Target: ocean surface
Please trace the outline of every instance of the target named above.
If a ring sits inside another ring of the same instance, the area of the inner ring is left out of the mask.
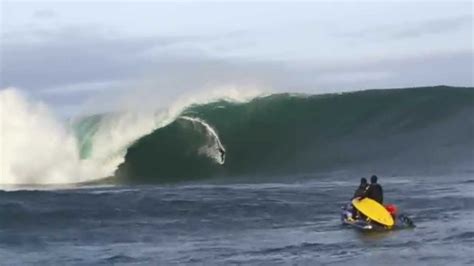
[[[358,178],[344,175],[335,181],[334,177],[288,183],[236,184],[118,186],[0,192],[0,256],[2,265],[472,265],[474,261],[474,178],[467,176],[422,177],[379,177],[385,191],[386,202],[396,203],[401,212],[408,214],[416,224],[417,228],[386,232],[362,233],[340,225],[340,207],[347,202],[357,185]]]
[[[31,102],[13,90],[0,91],[3,110],[9,116],[3,116],[0,163],[0,265],[474,265],[474,88],[434,87],[363,91],[325,95],[283,94],[262,95],[245,99],[232,96],[174,105],[168,108],[151,112],[129,112],[100,114],[72,119],[66,125],[55,120],[43,105]],[[385,192],[385,202],[394,204],[414,221],[416,228],[386,232],[362,233],[340,225],[340,210],[349,200],[362,177],[368,177],[377,174]]]

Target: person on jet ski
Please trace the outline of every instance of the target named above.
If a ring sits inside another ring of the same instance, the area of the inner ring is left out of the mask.
[[[381,185],[377,183],[378,178],[376,177],[378,176],[374,175],[371,178],[371,183],[366,191],[363,196],[363,198],[367,197],[372,199],[383,205],[383,190]]]
[[[352,198],[352,199],[359,198],[364,196],[366,191],[367,190],[369,185],[366,178],[361,178],[359,187],[356,189]],[[355,207],[350,203],[348,206],[348,209],[350,213],[350,219],[356,219],[361,216]]]
[[[364,196],[365,193],[368,188],[369,185],[366,178],[361,178],[359,187],[355,190],[353,197],[353,199],[356,198]]]

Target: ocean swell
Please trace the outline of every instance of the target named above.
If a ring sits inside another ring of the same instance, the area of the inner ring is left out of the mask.
[[[124,161],[114,174],[119,182],[178,182],[216,177],[223,180],[231,180],[235,177],[244,176],[255,178],[270,177],[341,170],[360,172],[368,171],[389,174],[459,171],[469,166],[473,159],[474,141],[473,135],[474,93],[473,88],[458,88],[441,86],[423,88],[361,91],[341,94],[309,95],[276,94],[257,98],[245,103],[222,101],[188,107],[181,113],[181,117],[141,138],[128,148]],[[225,163],[219,163],[220,147],[225,147]],[[213,155],[202,153],[203,147],[207,148]],[[212,134],[203,123],[212,128]]]
[[[311,176],[315,173],[346,170],[352,175],[363,173],[401,174],[463,172],[472,173],[474,157],[474,88],[434,87],[364,91],[336,94],[314,95],[276,94],[257,97],[234,90],[183,100],[154,112],[121,112],[93,115],[64,123],[54,117],[45,104],[31,101],[16,89],[1,90],[0,185],[33,185],[99,182],[132,183],[180,182],[216,178],[229,181],[244,177],[255,180],[304,174]]]

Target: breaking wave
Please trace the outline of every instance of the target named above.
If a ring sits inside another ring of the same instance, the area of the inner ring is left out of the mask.
[[[142,137],[175,121],[188,106],[199,103],[203,104],[221,99],[236,102],[248,101],[260,92],[253,90],[239,91],[232,87],[217,90],[191,97],[181,98],[174,103],[157,111],[149,112],[136,112],[130,111],[95,115],[77,119],[65,123],[54,116],[43,103],[33,101],[19,90],[12,88],[0,90],[0,116],[1,120],[0,129],[0,184],[8,185],[64,184],[90,182],[112,176],[119,165],[124,162],[124,158],[130,145]],[[206,129],[206,137],[208,142],[199,148],[200,154],[211,158],[219,164],[223,163],[224,157],[220,155],[224,149],[213,128],[199,118],[185,117],[179,117]]]
[[[258,98],[242,103],[220,101],[188,107],[180,114],[188,119],[178,119],[142,138],[129,147],[124,161],[115,173],[120,182],[176,182],[216,177],[222,180],[231,180],[235,177],[266,178],[346,170],[351,175],[377,172],[387,174],[428,174],[469,171],[474,157],[474,89],[468,88],[440,87],[363,91],[339,94],[309,95],[276,94]],[[225,147],[225,163],[218,163],[219,147]],[[207,147],[214,152],[212,156],[203,156],[202,147]],[[213,128],[190,122],[198,120]],[[209,141],[209,135],[215,136],[215,141]]]
[[[71,121],[66,125],[54,118],[45,105],[31,102],[15,89],[0,90],[1,109],[0,168],[0,184],[50,184],[90,182],[108,177],[108,181],[132,183],[163,182],[175,182],[216,178],[227,180],[242,176],[259,178],[309,173],[346,170],[354,173],[366,171],[392,174],[445,171],[472,171],[474,144],[474,88],[438,87],[363,91],[337,94],[313,95],[277,94],[255,97],[255,93],[242,95],[236,91],[180,101],[162,110],[154,112],[127,112],[95,115]]]

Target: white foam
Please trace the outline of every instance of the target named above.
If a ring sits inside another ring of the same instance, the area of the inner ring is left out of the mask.
[[[69,181],[71,177],[78,177],[78,153],[74,138],[71,133],[60,124],[42,103],[31,103],[18,91],[12,88],[0,91],[0,165],[0,184],[33,184],[40,180],[44,183],[64,183]]]

